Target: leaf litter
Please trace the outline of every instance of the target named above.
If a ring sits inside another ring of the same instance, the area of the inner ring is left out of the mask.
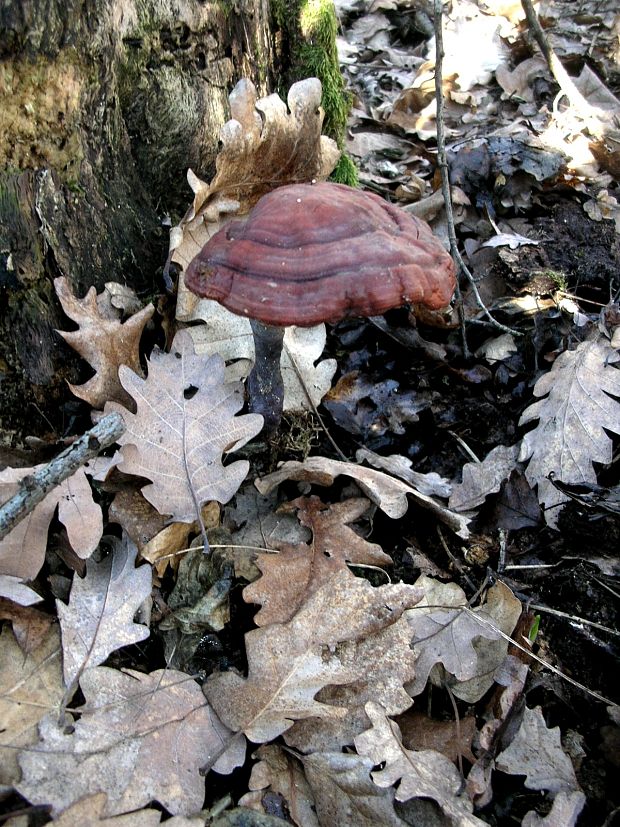
[[[127,536],[97,550],[104,526],[93,516],[99,506],[85,475],[63,498],[75,511],[62,510],[60,492],[1,541],[0,592],[18,605],[6,612],[19,641],[5,628],[1,638],[4,780],[30,803],[48,806],[60,824],[96,810],[98,824],[134,815],[137,823],[159,823],[156,801],[180,823],[206,824],[205,791],[212,801],[223,777],[249,761],[245,739],[258,746],[241,806],[263,813],[279,811],[298,825],[438,823],[469,825],[488,823],[500,771],[522,785],[518,817],[525,826],[574,824],[585,804],[588,817],[604,807],[554,726],[565,691],[544,672],[530,675],[535,621],[513,591],[533,591],[541,603],[558,582],[544,567],[566,565],[553,551],[568,519],[582,532],[589,514],[571,512],[568,491],[612,479],[612,436],[618,433],[618,376],[613,304],[600,322],[588,301],[609,296],[608,264],[602,255],[584,275],[569,261],[566,273],[545,273],[549,299],[524,311],[512,300],[512,321],[526,334],[539,371],[533,377],[521,338],[501,343],[472,326],[476,357],[489,363],[476,379],[464,369],[454,325],[430,331],[421,358],[404,335],[407,358],[359,324],[345,323],[331,333],[330,358],[320,361],[326,330],[291,332],[289,408],[314,410],[329,389],[335,373],[365,369],[351,404],[355,420],[333,416],[334,430],[356,462],[319,455],[274,467],[251,451],[261,419],[242,414],[242,385],[252,357],[247,331],[238,330],[180,291],[177,318],[195,326],[176,336],[169,352],[152,350],[143,375],[137,343],[153,312],[115,285],[77,300],[58,279],[57,294],[79,331],[64,336],[96,371],[91,383],[70,389],[95,409],[120,410],[128,427],[117,455],[92,481],[117,497],[116,521],[139,536],[142,521],[150,527],[139,544],[154,566],[161,556],[174,561],[194,534],[200,542],[211,503],[237,536],[209,532],[212,565],[203,568],[200,545],[170,571],[137,561]],[[471,260],[490,307],[499,307],[530,261],[547,268],[551,254],[534,221],[515,219],[559,182],[558,154],[530,140],[529,132],[560,116],[539,103],[552,87],[544,60],[514,61],[519,13],[481,11],[474,3],[463,3],[446,24],[450,49],[474,29],[488,31],[484,61],[453,66],[446,121],[458,149],[453,154],[457,231],[480,240]],[[189,172],[195,202],[171,236],[170,262],[182,267],[230,214],[243,214],[273,183],[326,178],[339,153],[321,134],[320,85],[310,79],[294,86],[285,105],[276,95],[260,100],[248,80],[235,87],[214,180],[208,185]],[[392,43],[400,10],[388,1],[380,14],[357,8],[358,25],[344,27],[351,55],[364,48],[382,57],[378,64],[344,61],[359,94],[349,146],[361,153],[362,179],[387,195],[409,201],[430,194],[433,159],[419,144],[435,137],[430,63]],[[573,123],[567,176],[592,219],[612,226],[615,185],[596,148],[576,164],[583,121]],[[84,580],[67,565],[48,579],[58,604],[62,643],[54,626],[29,641],[27,605],[50,591],[39,573],[59,570],[47,536],[57,507],[74,552],[87,563]],[[502,528],[488,509],[502,499],[518,472],[543,505],[547,527]],[[596,77],[581,76],[579,86],[606,125],[615,99]],[[571,657],[542,615],[538,650],[572,671]],[[473,552],[486,533],[491,541],[495,583],[487,583]],[[455,580],[441,583],[406,560],[440,562]],[[5,500],[30,471],[6,468]],[[243,575],[245,604],[260,607],[250,622],[232,586]],[[149,637],[167,637],[164,662],[153,656]],[[252,464],[261,498],[241,488]],[[407,332],[412,321],[397,312],[388,328]],[[174,668],[180,662],[200,665],[195,676]],[[129,346],[115,347],[125,327],[132,330]],[[431,418],[434,445],[421,446]],[[521,567],[535,569],[529,582],[518,580]],[[184,523],[180,539],[163,533]],[[119,499],[129,476],[133,496]],[[465,294],[466,319],[476,316]],[[587,189],[586,168],[599,193]],[[566,315],[568,285],[574,308]]]

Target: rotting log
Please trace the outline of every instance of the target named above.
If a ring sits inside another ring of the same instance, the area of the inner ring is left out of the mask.
[[[93,284],[100,291],[107,280],[130,284],[145,300],[160,290],[161,269],[167,252],[166,215],[178,220],[192,197],[185,178],[188,167],[207,180],[213,173],[220,125],[228,118],[227,94],[241,76],[251,78],[262,95],[277,87],[274,37],[267,0],[25,0],[0,5],[0,270],[0,428],[5,436],[64,431],[68,423],[65,380],[84,382],[88,369],[76,359],[54,330],[68,327],[53,290],[53,278],[64,274],[79,297]]]

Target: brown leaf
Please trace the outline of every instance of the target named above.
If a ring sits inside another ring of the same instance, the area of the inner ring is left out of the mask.
[[[499,445],[492,449],[483,461],[466,463],[463,467],[462,474],[462,482],[453,486],[449,501],[450,508],[460,512],[468,511],[482,504],[488,495],[499,491],[502,481],[507,478],[516,465],[518,450],[518,445],[507,446]]]
[[[282,544],[280,554],[259,554],[255,562],[262,574],[261,578],[247,587],[242,594],[246,602],[262,604],[262,608],[254,617],[255,623],[260,626],[276,623],[284,623],[291,619],[302,604],[336,572],[348,571],[347,563],[378,566],[391,565],[393,560],[377,545],[369,543],[350,528],[349,524],[360,518],[367,511],[370,504],[365,498],[350,499],[340,503],[325,505],[315,496],[295,500],[280,508],[281,512],[288,513],[296,511],[300,523],[312,529],[313,541],[310,545],[302,544],[298,545]]]
[[[216,160],[216,175],[209,185],[197,178],[190,170],[187,178],[195,194],[193,203],[179,226],[172,228],[170,236],[170,260],[180,264],[184,270],[215,230],[219,229],[221,218],[231,213],[244,214],[266,193],[280,185],[325,180],[337,163],[340,153],[334,141],[321,135],[324,114],[320,104],[323,89],[318,78],[310,78],[291,85],[288,96],[288,108],[276,93],[259,100],[254,85],[247,79],[239,80],[229,97],[232,118],[221,128],[220,137],[222,147]],[[183,291],[180,297],[182,305],[192,299]],[[192,311],[181,310],[180,319]]]
[[[153,809],[145,809],[109,818],[105,816],[107,797],[105,793],[97,793],[82,798],[63,812],[58,818],[54,820],[55,827],[108,827],[154,827],[161,823],[161,813]],[[202,820],[195,826],[203,825]]]
[[[341,722],[349,712],[346,708],[316,701],[315,694],[324,686],[345,684],[360,681],[360,671],[372,668],[367,656],[377,657],[377,646],[364,650],[365,639],[374,636],[378,640],[382,632],[391,628],[407,609],[417,602],[419,594],[415,588],[402,584],[374,588],[367,582],[341,572],[313,594],[289,622],[256,629],[245,635],[249,677],[245,678],[231,671],[210,677],[205,684],[205,694],[222,720],[233,730],[244,732],[250,740],[259,743],[270,740],[290,728],[294,721],[309,718],[327,718]],[[412,703],[395,676],[389,691],[401,699],[401,711]]]
[[[69,604],[56,600],[62,634],[64,679],[67,687],[74,687],[85,668],[99,665],[116,649],[144,640],[149,634],[149,630],[145,625],[133,623],[133,618],[142,602],[150,595],[152,575],[150,566],[135,567],[136,547],[126,536],[123,542],[110,536],[108,540],[114,551],[98,563],[91,559],[87,564],[87,572],[85,578],[74,577]]]
[[[398,726],[388,718],[380,705],[370,702],[365,707],[373,727],[357,737],[355,743],[358,754],[369,759],[373,765],[383,764],[384,768],[371,773],[374,783],[383,788],[397,784],[396,799],[402,801],[420,797],[429,798],[437,802],[454,827],[482,827],[484,823],[471,814],[473,807],[468,798],[460,793],[462,785],[460,775],[452,763],[443,755],[432,750],[413,751],[404,748]]]
[[[417,491],[413,486],[380,471],[351,463],[316,456],[310,457],[303,462],[289,461],[282,464],[276,471],[254,482],[261,494],[267,494],[284,481],[289,479],[314,483],[321,485],[331,485],[337,476],[344,474],[353,478],[365,495],[389,516],[395,519],[402,517],[408,509],[407,495],[411,496],[417,504],[431,511],[437,518],[445,523],[459,536],[465,539],[469,536],[468,519],[449,510],[435,500]]]
[[[302,758],[307,779],[311,787],[320,824],[345,827],[404,827],[407,823],[399,818],[394,809],[394,790],[379,787],[370,780],[373,761],[354,754],[343,754],[339,752],[316,752]]]
[[[62,679],[60,640],[57,627],[50,628],[40,646],[25,655],[8,625],[0,633],[0,719],[1,723],[0,746],[0,785],[14,785],[19,779],[18,753],[20,749],[35,744],[37,740],[37,726],[43,717],[52,711],[57,715],[64,690]]]
[[[19,759],[22,770],[22,779],[18,786],[20,793],[33,804],[50,805],[55,816],[87,794],[107,792],[106,817],[140,808],[155,799],[172,813],[188,815],[201,809],[204,798],[204,780],[200,771],[203,766],[212,764],[229,741],[229,734],[205,701],[200,686],[187,675],[173,670],[159,670],[147,675],[131,670],[120,671],[105,667],[95,667],[82,674],[81,685],[86,704],[75,711],[79,716],[70,728],[59,726],[57,716],[49,715],[40,722],[40,740],[36,750],[22,752]]]
[[[408,710],[397,718],[397,723],[401,731],[403,744],[408,749],[420,750],[431,749],[441,753],[454,763],[458,760],[459,754],[472,763],[476,760],[471,751],[472,740],[476,732],[476,720],[472,715],[460,719],[458,723],[452,720],[444,721],[434,720],[422,713]]]
[[[10,575],[0,574],[0,600],[5,600],[12,601],[11,605],[14,606],[28,607],[35,603],[42,601],[43,599],[39,594],[24,583],[22,579]]]
[[[11,620],[13,632],[22,652],[27,655],[31,654],[40,646],[49,633],[50,628],[55,621],[53,617],[29,606],[19,605],[2,597],[0,601],[0,619]],[[0,594],[2,587],[0,581]]]
[[[96,289],[92,286],[83,299],[77,299],[73,294],[66,277],[55,278],[54,285],[65,314],[79,325],[79,330],[72,332],[58,331],[68,344],[76,350],[95,369],[95,375],[82,386],[68,385],[73,393],[90,404],[93,408],[102,409],[107,401],[115,401],[125,405],[132,405],[131,399],[121,385],[118,373],[119,365],[125,365],[140,374],[139,344],[143,329],[155,310],[151,303],[122,323],[116,318],[109,318],[109,314],[101,311],[97,303]]]
[[[73,475],[51,490],[29,515],[22,520],[0,543],[0,573],[24,579],[34,579],[43,565],[47,543],[48,526],[58,505],[58,519],[65,525],[71,546],[81,559],[88,558],[97,546],[103,532],[103,520],[100,506],[94,502],[84,468],[79,468]],[[5,502],[19,490],[19,484],[22,479],[44,466],[40,465],[29,468],[8,468],[0,473],[0,502]]]
[[[123,385],[137,402],[137,414],[114,405],[106,406],[121,412],[127,428],[118,441],[122,446],[123,461],[119,467],[123,472],[153,480],[141,492],[161,514],[170,515],[173,521],[191,523],[198,518],[197,509],[208,501],[227,502],[237,490],[248,471],[249,463],[244,460],[222,466],[222,455],[237,450],[258,433],[262,426],[262,417],[255,414],[234,416],[244,403],[241,383],[223,384],[224,364],[218,355],[205,359],[195,355],[190,335],[182,329],[175,338],[170,353],[155,350],[150,357],[148,378],[144,380],[126,367],[121,367],[119,372]]]
[[[299,761],[278,745],[264,745],[259,748],[252,757],[261,759],[253,766],[248,786],[250,792],[241,797],[238,804],[264,813],[272,814],[268,805],[269,797],[265,798],[266,794],[276,795],[282,799],[288,815],[298,827],[319,827],[320,823],[315,812],[313,795]]]

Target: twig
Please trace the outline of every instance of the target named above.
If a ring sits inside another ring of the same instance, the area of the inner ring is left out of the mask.
[[[444,114],[444,102],[442,84],[442,65],[444,53],[443,46],[442,21],[442,0],[434,0],[434,19],[436,46],[435,65],[435,92],[437,108],[436,118],[437,126],[437,162],[441,177],[441,185],[445,205],[450,251],[459,269],[466,277],[470,284],[477,303],[490,324],[495,328],[505,333],[520,336],[519,332],[500,323],[492,315],[482,300],[472,273],[466,265],[458,249],[450,189],[449,172],[445,147]],[[463,347],[465,358],[469,355],[465,332],[465,323],[463,307],[460,291],[457,284],[456,294],[463,341]]]
[[[620,632],[614,629],[578,616],[572,615],[559,610],[536,604],[529,604],[530,609],[563,618],[578,625],[587,625],[612,635],[620,637]]]
[[[22,479],[19,485],[19,491],[0,508],[0,541],[44,499],[48,492],[73,474],[88,461],[98,455],[100,451],[114,443],[125,430],[125,424],[121,415],[115,412],[104,417],[91,429],[78,438],[67,448],[50,462],[38,470]]]

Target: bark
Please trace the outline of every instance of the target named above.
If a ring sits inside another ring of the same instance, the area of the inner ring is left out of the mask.
[[[252,78],[262,95],[274,88],[275,57],[267,0],[15,0],[0,7],[0,94],[3,128],[0,132],[0,429],[40,434],[52,427],[62,433],[72,415],[63,379],[81,383],[89,374],[55,332],[55,328],[70,329],[53,291],[52,279],[66,275],[79,297],[93,284],[100,290],[107,280],[129,284],[147,299],[161,291],[161,273],[167,250],[166,215],[176,221],[192,199],[185,177],[188,166],[207,180],[213,173],[220,125],[228,118],[227,95],[241,76]]]

